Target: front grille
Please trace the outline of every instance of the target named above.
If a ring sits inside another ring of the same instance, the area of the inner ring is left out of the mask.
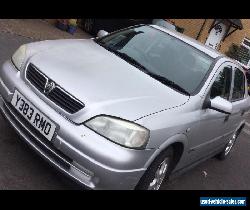
[[[26,75],[27,78],[32,84],[33,85],[40,91],[43,92],[47,81],[47,78],[42,74],[38,71],[36,69],[31,63],[28,67]]]
[[[66,111],[71,114],[73,114],[79,111],[83,108],[84,108],[84,104],[78,100],[68,93],[55,83],[55,87],[48,93],[46,95],[44,91],[45,89],[47,81],[54,82],[51,80],[45,75],[38,70],[33,64],[29,64],[29,65],[26,72],[26,76],[27,80],[31,82],[32,85],[34,86],[42,93],[46,96],[58,106],[65,110]]]
[[[64,93],[64,91],[57,87],[47,96],[53,101],[53,102],[60,106],[65,110],[70,113],[73,113],[83,108],[82,104],[81,104],[74,99],[70,96]]]

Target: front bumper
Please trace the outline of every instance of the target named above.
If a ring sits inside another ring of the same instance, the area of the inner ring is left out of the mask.
[[[16,71],[10,61],[6,61],[0,73],[0,111],[22,138],[26,142],[45,159],[59,170],[78,182],[92,189],[133,189],[136,185],[146,169],[145,165],[155,150],[135,150],[122,147],[107,140],[100,136],[83,125],[77,125],[71,122],[54,110],[49,104],[44,102],[37,93],[30,88],[22,78],[21,73]],[[51,143],[43,137],[18,113],[15,110],[10,103],[15,88],[19,90],[29,101],[52,120],[60,126],[56,136]]]

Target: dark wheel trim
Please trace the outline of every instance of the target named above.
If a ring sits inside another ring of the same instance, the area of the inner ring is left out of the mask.
[[[172,147],[169,147],[158,156],[149,167],[145,173],[142,177],[139,182],[135,188],[135,190],[156,190],[160,189],[161,185],[166,181],[171,172],[173,168],[173,163],[174,151]],[[158,181],[156,178],[157,175],[160,175],[159,179]],[[157,181],[159,185],[160,183],[160,186],[157,185]],[[162,175],[164,175],[162,178],[161,174]]]
[[[236,131],[230,138],[227,144],[224,148],[223,151],[222,151],[218,154],[216,156],[217,159],[222,160],[226,159],[227,157],[230,153],[235,144],[236,141],[240,133],[240,131]]]

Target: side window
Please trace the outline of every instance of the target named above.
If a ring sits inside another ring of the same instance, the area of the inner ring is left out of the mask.
[[[219,74],[213,84],[211,90],[210,94],[210,98],[212,99],[218,96],[219,96],[227,100],[229,100],[231,86],[232,76],[232,67],[230,66],[226,66]]]
[[[244,98],[245,92],[245,78],[244,73],[240,70],[236,68],[234,78],[234,84],[232,96],[232,101],[234,101],[239,100]]]

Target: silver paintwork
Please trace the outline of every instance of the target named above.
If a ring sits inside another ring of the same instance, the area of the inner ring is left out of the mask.
[[[201,44],[186,36],[157,26],[153,26],[189,44],[216,59],[213,69],[199,92],[192,96],[187,96],[175,91],[143,73],[125,61],[95,43],[92,39],[86,40],[54,40],[31,43],[27,45],[26,61],[25,66],[32,63],[46,75],[67,91],[85,104],[85,108],[76,113],[71,115],[53,103],[26,80],[25,69],[17,71],[10,60],[3,64],[0,74],[0,108],[1,112],[26,142],[54,166],[79,182],[93,189],[133,189],[136,185],[148,167],[157,156],[170,145],[178,143],[184,148],[178,163],[173,171],[175,172],[211,153],[224,148],[230,136],[246,122],[241,115],[242,110],[249,108],[249,98],[246,91],[244,100],[232,102],[232,109],[230,117],[225,121],[226,114],[210,109],[203,109],[202,107],[210,88],[222,67],[229,64],[242,70],[236,62]],[[15,89],[21,92],[31,103],[52,120],[59,125],[56,137],[52,142],[55,148],[74,160],[69,169],[64,169],[53,157],[46,153],[43,147],[38,147],[33,143],[34,139],[41,141],[14,112],[8,111],[10,102]],[[150,130],[150,138],[145,150],[129,149],[116,144],[102,137],[86,127],[82,123],[90,118],[101,114],[116,116],[142,125]]]
[[[108,32],[107,32],[103,30],[99,30],[97,34],[97,37],[100,38],[104,36],[108,35]]]
[[[231,114],[232,110],[232,103],[231,103],[228,101],[218,96],[213,99],[211,99],[211,108],[212,108],[226,112],[230,114]]]

